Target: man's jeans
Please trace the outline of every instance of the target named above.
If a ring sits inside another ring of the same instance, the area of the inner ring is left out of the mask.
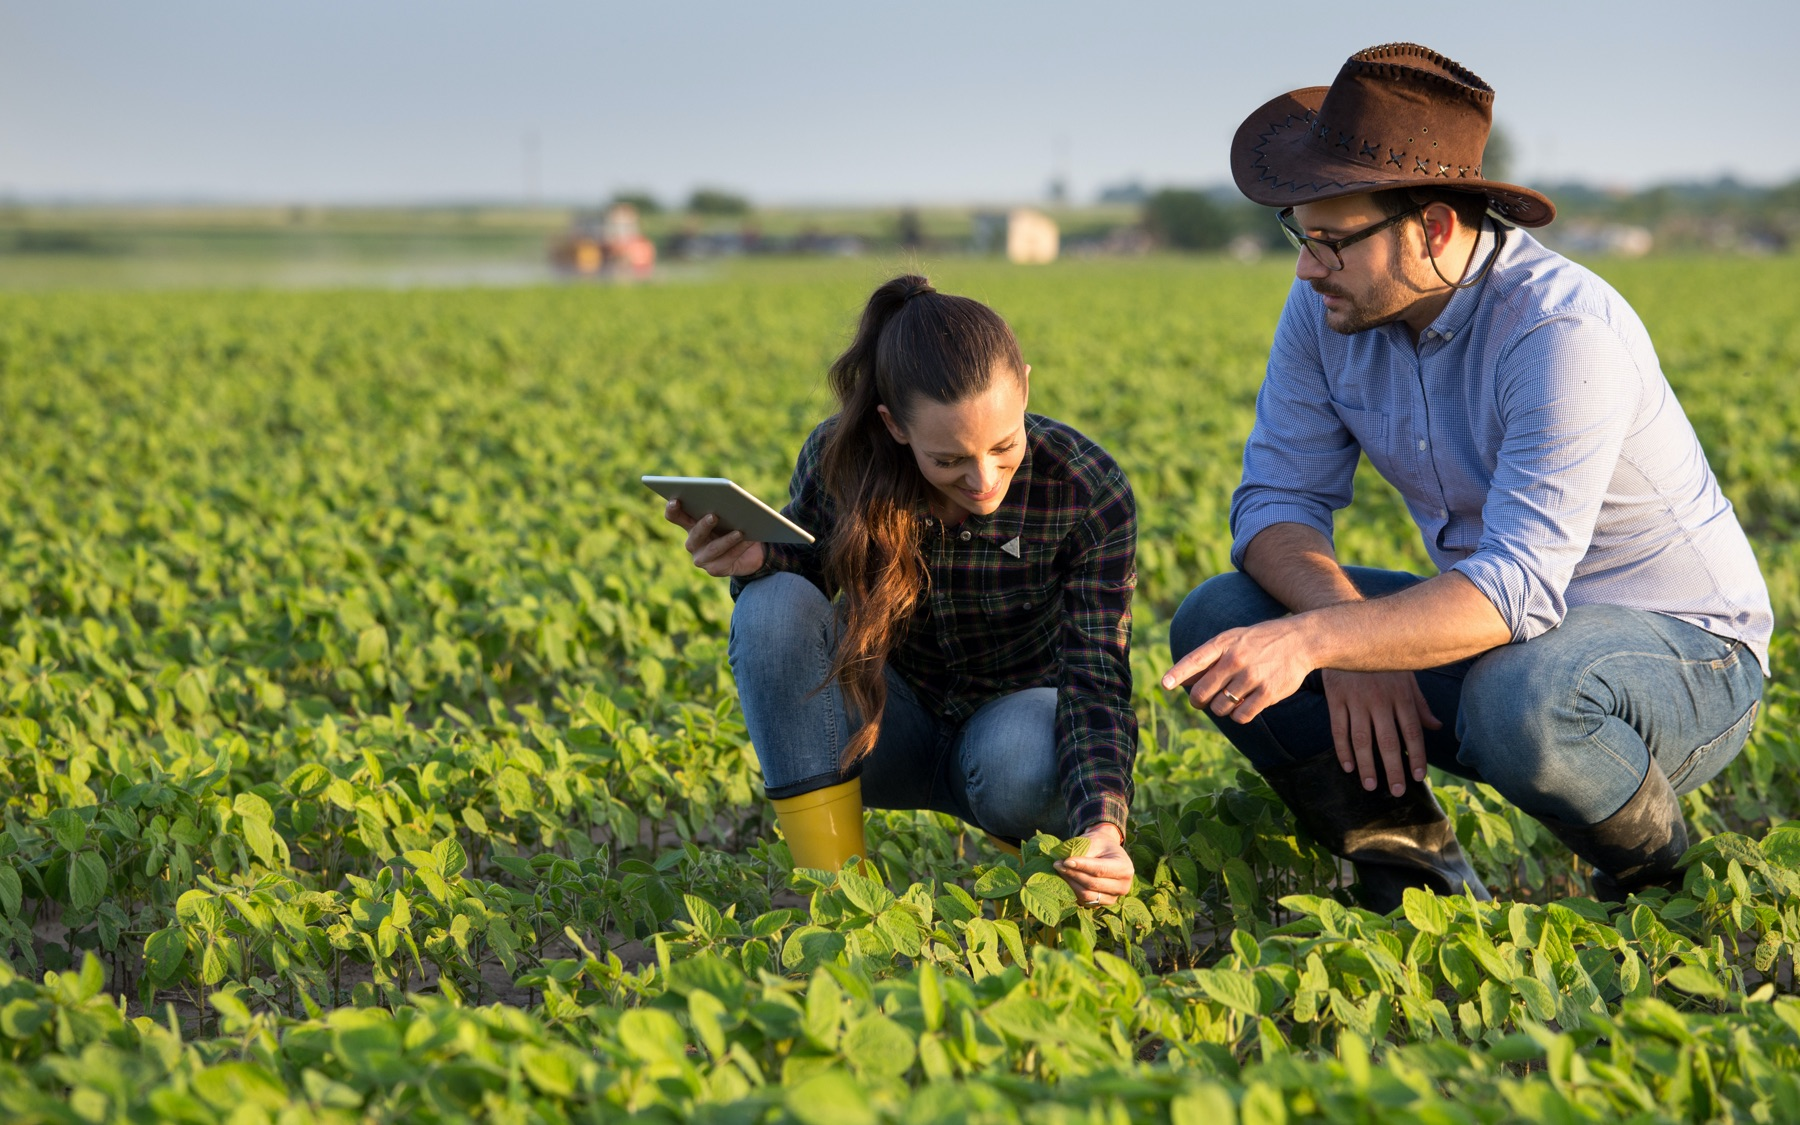
[[[1057,691],[1050,687],[1030,688],[990,701],[959,726],[933,713],[891,667],[887,671],[887,701],[876,746],[860,764],[864,804],[872,808],[925,809],[949,813],[998,836],[1020,838],[1042,831],[1065,836],[1068,813],[1059,791],[1055,723]],[[862,723],[849,713],[836,681],[817,691],[829,674],[838,628],[834,607],[809,580],[780,571],[750,583],[740,593],[732,618],[729,655],[749,735],[761,762],[767,794],[772,798],[795,796],[846,780],[860,771],[840,772],[838,756]]]
[[[1709,781],[1739,753],[1751,729],[1764,682],[1756,656],[1741,643],[1658,613],[1603,605],[1571,607],[1560,626],[1527,642],[1501,646],[1470,660],[1415,673],[1419,686],[1443,729],[1424,731],[1429,763],[1456,775],[1488,783],[1525,812],[1579,825],[1598,824],[1620,809],[1637,791],[1653,757],[1679,794]],[[1306,687],[1244,724],[1207,715],[1259,771],[1333,752],[1328,703],[1318,687]],[[1177,659],[1223,631],[1282,617],[1289,611],[1245,574],[1234,572],[1217,575],[1189,594],[1171,624],[1171,646]],[[1363,595],[1378,598],[1423,580],[1416,575],[1350,566],[1346,571]],[[1385,770],[1378,765],[1378,784],[1386,788]]]

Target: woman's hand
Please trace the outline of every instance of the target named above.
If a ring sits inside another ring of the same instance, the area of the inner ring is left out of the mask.
[[[687,514],[678,500],[670,500],[665,507],[665,519],[689,531],[684,546],[693,559],[695,565],[715,577],[739,577],[753,574],[763,566],[766,556],[763,543],[745,540],[742,533],[737,531],[718,533],[716,515],[708,514],[696,519]]]
[[[1135,873],[1134,864],[1124,848],[1122,831],[1113,824],[1103,823],[1083,834],[1091,843],[1087,854],[1056,861],[1055,868],[1074,891],[1078,905],[1088,907],[1112,904],[1131,890]]]

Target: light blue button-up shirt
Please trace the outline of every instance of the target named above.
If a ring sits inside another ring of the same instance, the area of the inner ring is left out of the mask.
[[[1295,282],[1280,318],[1232,506],[1233,563],[1241,567],[1249,541],[1274,523],[1300,523],[1331,537],[1334,512],[1350,504],[1359,449],[1401,493],[1439,571],[1459,571],[1491,600],[1519,642],[1558,626],[1572,604],[1611,604],[1663,613],[1750,646],[1767,674],[1773,620],[1768,593],[1749,542],[1660,366],[1644,325],[1620,295],[1592,272],[1548,250],[1522,230],[1508,230],[1492,271],[1479,284],[1458,292],[1416,342],[1398,322],[1345,337],[1326,328],[1322,301],[1304,280]],[[1484,262],[1496,236],[1484,231],[1474,262]]]

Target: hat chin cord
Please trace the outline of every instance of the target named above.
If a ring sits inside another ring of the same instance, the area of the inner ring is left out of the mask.
[[[1429,231],[1425,232],[1425,245],[1428,257],[1435,273],[1443,284],[1454,290],[1460,290],[1470,288],[1480,283],[1494,265],[1504,242],[1506,227],[1501,224],[1496,224],[1495,235],[1495,244],[1485,263],[1473,278],[1465,282],[1452,282],[1444,276],[1439,267],[1435,255],[1430,248],[1430,238]],[[1488,219],[1484,215],[1482,221],[1484,229]]]

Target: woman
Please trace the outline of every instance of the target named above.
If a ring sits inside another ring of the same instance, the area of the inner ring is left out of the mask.
[[[800,451],[784,514],[817,537],[808,547],[750,542],[670,503],[665,516],[688,531],[686,549],[706,573],[733,578],[734,610],[729,651],[750,737],[761,761],[766,787],[797,865],[834,870],[863,851],[862,808],[923,808],[952,813],[1005,841],[1041,831],[1089,838],[1088,852],[1057,865],[1083,905],[1109,904],[1130,890],[1134,870],[1123,845],[1136,740],[1127,651],[1135,549],[1135,508],[1128,481],[1106,452],[1068,426],[1026,411],[1029,370],[1005,321],[980,302],[936,292],[923,277],[904,276],[880,286],[868,302],[852,343],[829,370],[839,412],[816,427]]]

